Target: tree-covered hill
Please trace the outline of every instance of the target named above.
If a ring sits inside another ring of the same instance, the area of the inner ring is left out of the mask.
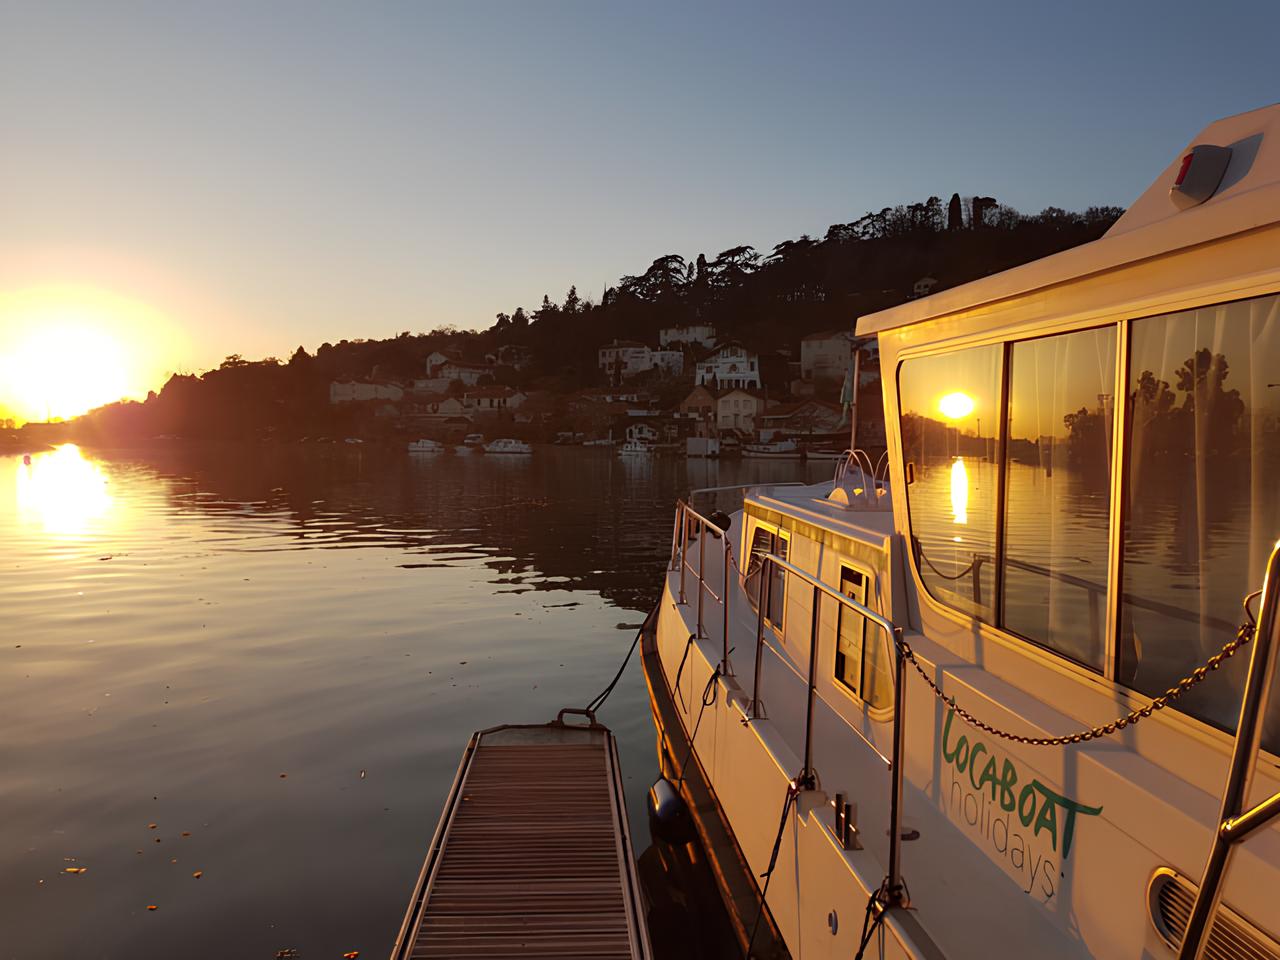
[[[108,441],[167,433],[191,437],[239,437],[342,433],[344,412],[329,407],[327,385],[333,380],[370,378],[400,381],[424,376],[426,356],[437,350],[455,351],[463,360],[480,361],[506,344],[526,347],[531,360],[519,370],[499,367],[495,378],[518,387],[564,393],[606,381],[597,364],[597,348],[617,337],[656,345],[660,328],[696,322],[714,325],[720,337],[736,338],[766,358],[785,348],[795,351],[802,336],[823,330],[850,329],[857,317],[907,300],[917,279],[933,277],[941,290],[1099,238],[1123,210],[1099,206],[1078,214],[1054,208],[1029,216],[980,196],[964,201],[954,195],[949,205],[937,198],[869,213],[854,222],[833,224],[822,238],[806,236],[780,242],[767,253],[743,245],[708,255],[667,254],[605,291],[599,303],[581,300],[573,287],[559,303],[546,294],[534,310],[518,306],[484,331],[461,331],[447,325],[425,334],[321,344],[313,355],[300,346],[290,360],[247,361],[235,355],[202,376],[176,376],[144,403],[113,404],[87,415],[80,427],[89,439]],[[771,383],[775,397],[786,387]]]

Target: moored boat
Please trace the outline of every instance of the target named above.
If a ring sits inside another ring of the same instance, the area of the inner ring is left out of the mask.
[[[632,439],[628,440],[619,447],[618,456],[625,458],[643,458],[652,457],[655,451],[653,445],[645,441]]]
[[[410,442],[408,445],[408,452],[418,454],[435,454],[443,452],[445,448],[440,442],[430,439],[425,438]]]
[[[1093,243],[857,320],[857,334],[879,338],[887,450],[881,462],[859,454],[841,460],[833,483],[748,488],[729,515],[716,515],[694,495],[677,506],[669,568],[644,661],[652,696],[693,741],[693,775],[703,778],[733,845],[719,871],[754,884],[791,956],[1280,958],[1280,701],[1272,693],[1280,587],[1280,409],[1271,383],[1280,364],[1280,105],[1215,122],[1178,155],[1106,235]]]
[[[527,443],[518,439],[506,438],[499,438],[485,444],[483,448],[485,455],[528,455],[532,453],[532,447]]]
[[[747,459],[792,460],[797,461],[803,459],[803,452],[794,439],[779,440],[766,442],[745,443],[742,447],[742,456]]]

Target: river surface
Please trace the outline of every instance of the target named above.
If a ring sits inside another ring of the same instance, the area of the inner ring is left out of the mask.
[[[544,722],[562,706],[584,704],[609,681],[660,590],[676,498],[692,487],[830,476],[831,464],[620,460],[605,450],[539,447],[531,457],[427,456],[339,446],[190,448],[98,454],[68,446],[31,458],[0,456],[0,770],[0,958],[270,957],[292,949],[300,959],[388,955],[464,744],[473,730],[505,722]],[[654,729],[637,657],[600,715],[618,735],[636,852],[650,845],[643,798],[657,771]]]

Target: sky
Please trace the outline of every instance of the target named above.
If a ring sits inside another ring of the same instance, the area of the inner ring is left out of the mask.
[[[562,298],[572,283],[587,297],[666,253],[709,254],[744,242],[763,248],[888,205],[955,193],[989,195],[1025,211],[1130,203],[1205,123],[1280,99],[1274,66],[1278,3],[838,3],[826,4],[523,2],[398,3],[258,2],[0,2],[0,354],[43,324],[64,342],[81,340],[75,329],[106,326],[123,349],[130,393],[159,387],[168,371],[203,371],[229,354],[287,357],[297,346],[454,326],[484,329],[498,312]],[[48,326],[50,312],[81,317],[82,325]],[[14,368],[0,363],[0,405]]]

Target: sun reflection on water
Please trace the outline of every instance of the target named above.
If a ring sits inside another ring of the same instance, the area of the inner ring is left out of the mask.
[[[33,455],[29,464],[17,459],[15,485],[17,515],[20,522],[40,526],[47,534],[63,537],[81,536],[110,514],[113,504],[106,476],[98,466],[85,458],[76,444],[65,444],[51,452]]]
[[[956,456],[951,471],[951,487],[950,491],[952,512],[954,522],[958,524],[967,524],[968,490],[968,478],[967,471],[962,458]]]

